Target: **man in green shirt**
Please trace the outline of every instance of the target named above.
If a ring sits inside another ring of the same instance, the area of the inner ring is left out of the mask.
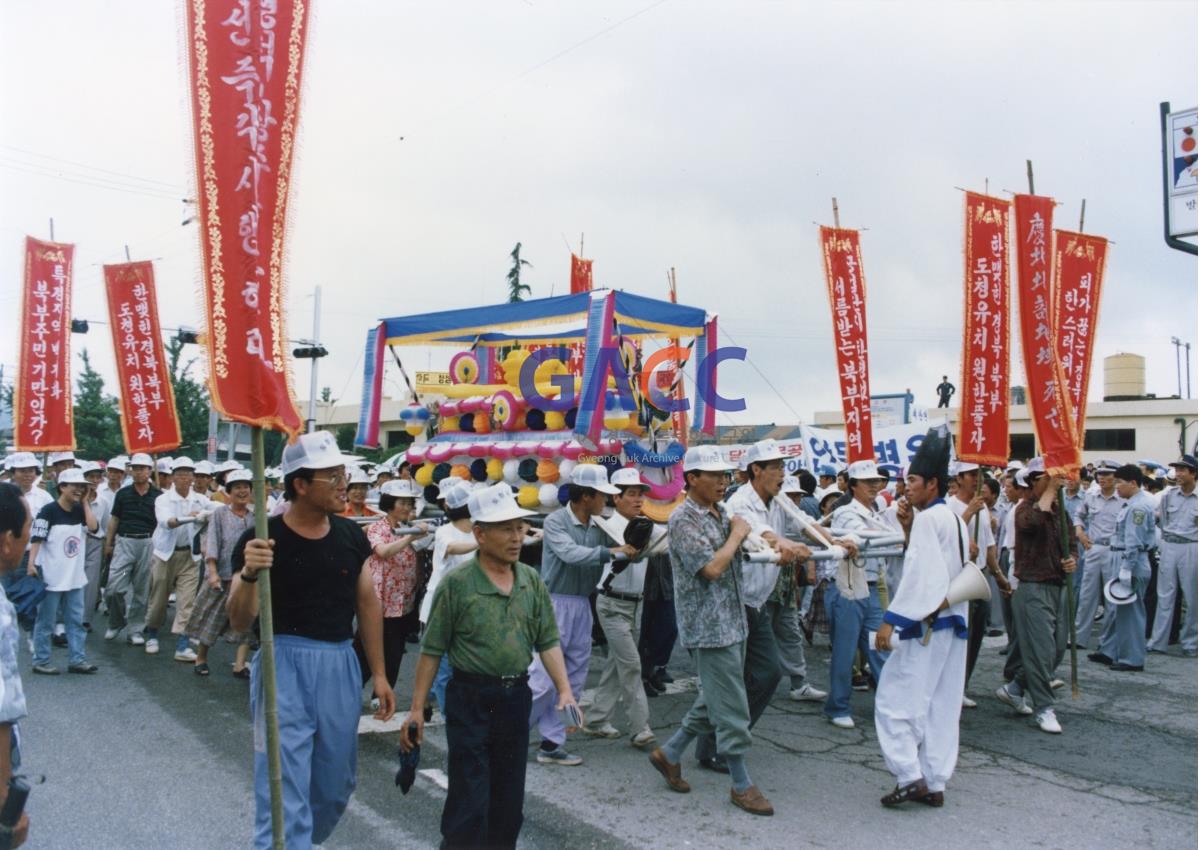
[[[468,504],[479,555],[447,573],[435,593],[416,671],[412,707],[401,733],[401,749],[408,751],[422,742],[425,703],[443,653],[447,655],[454,672],[446,690],[445,718],[448,749],[448,793],[442,816],[443,847],[514,847],[521,827],[532,698],[527,672],[536,650],[558,692],[557,710],[576,705],[567,677],[549,591],[533,568],[518,562],[527,527],[523,519],[531,513],[518,507],[509,485],[501,483],[472,493]]]

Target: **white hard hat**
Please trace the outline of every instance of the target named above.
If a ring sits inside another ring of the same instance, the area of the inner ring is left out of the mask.
[[[154,463],[150,455],[146,453],[135,453],[128,461],[128,467],[141,466],[152,468],[154,467]]]

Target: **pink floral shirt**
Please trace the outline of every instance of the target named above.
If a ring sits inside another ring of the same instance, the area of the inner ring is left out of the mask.
[[[381,599],[384,618],[399,618],[414,610],[418,585],[418,572],[416,552],[410,547],[389,558],[381,558],[374,554],[367,560],[372,577],[376,594]],[[366,533],[373,551],[377,547],[395,542],[400,537],[393,533],[390,521],[386,517],[367,526]]]

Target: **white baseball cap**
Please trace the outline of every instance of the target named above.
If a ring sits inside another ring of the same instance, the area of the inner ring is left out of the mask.
[[[438,483],[438,498],[443,500],[447,497],[448,493],[458,485],[466,483],[463,479],[453,475],[448,475]]]
[[[620,493],[619,489],[608,482],[608,476],[604,467],[598,464],[584,463],[578,463],[571,473],[571,483],[581,487],[592,489],[605,494],[616,495]]]
[[[196,463],[195,468],[195,474],[212,476],[215,470],[214,466],[206,460],[201,460]]]
[[[48,455],[47,461],[48,465],[52,466],[63,461],[75,461],[75,456],[73,452],[69,451],[61,451],[59,452],[53,452]]]
[[[632,467],[624,467],[614,472],[611,476],[610,483],[616,487],[625,487],[634,486],[649,489],[649,485],[642,480],[640,474],[636,468]]]
[[[814,495],[817,501],[818,506],[822,505],[827,497],[831,495],[841,496],[841,490],[834,484],[824,488],[818,487]]]
[[[181,456],[174,459],[171,463],[170,471],[173,472],[183,469],[196,470],[196,462],[185,456]]]
[[[281,468],[285,476],[302,469],[324,469],[344,465],[344,460],[333,435],[327,431],[318,431],[301,435],[293,442],[285,446],[282,456]]]
[[[93,461],[81,461],[79,468],[81,472],[84,476],[93,472],[103,472],[102,467],[97,463]]]
[[[129,461],[128,457],[123,455],[118,455],[108,461],[106,468],[113,469],[124,472]]]
[[[469,483],[457,478],[454,484],[449,489],[444,498],[447,508],[452,509],[458,509],[468,505],[473,488]],[[416,485],[412,482],[406,482],[414,485],[414,489]]]
[[[509,485],[501,482],[489,487],[473,490],[470,495],[468,505],[471,518],[476,523],[497,523],[530,516],[533,512],[520,508]]]
[[[764,439],[753,444],[746,452],[744,458],[744,468],[748,469],[749,465],[753,464],[786,459],[786,455],[782,453],[774,439]]]
[[[422,497],[422,490],[414,481],[408,480],[397,480],[386,482],[380,487],[380,496],[389,496],[400,498],[418,499]],[[461,479],[453,479],[461,484]]]
[[[17,452],[9,456],[6,465],[11,470],[22,469],[31,467],[40,469],[40,465],[37,460],[34,454],[29,452]]]
[[[847,469],[847,474],[850,479],[861,480],[882,480],[886,477],[880,473],[874,460],[864,460],[851,463]]]
[[[154,463],[150,455],[146,453],[135,453],[128,462],[128,467],[137,466],[154,467]]]
[[[785,475],[781,489],[782,493],[793,493],[802,494],[803,492],[798,477],[790,475]]]
[[[76,484],[85,485],[88,483],[85,478],[83,472],[77,468],[72,467],[59,474],[57,483],[60,485],[69,484]]]
[[[683,459],[683,472],[694,471],[729,472],[735,468],[725,461],[717,447],[710,445],[689,447]]]
[[[347,479],[347,486],[362,485],[369,486],[371,482],[370,477],[365,471],[360,468],[355,467],[350,470]]]
[[[1033,474],[1045,474],[1046,470],[1045,463],[1043,457],[1039,456],[1032,459],[1026,468],[1027,477]]]
[[[162,473],[172,473],[173,469],[173,461],[170,459],[160,459],[156,465],[157,472]]]
[[[956,476],[967,472],[979,470],[979,466],[977,463],[962,461],[955,463],[954,472]]]
[[[250,471],[245,469],[239,469],[230,472],[224,481],[224,486],[227,491],[231,488],[232,484],[239,482],[252,483],[252,475]]]

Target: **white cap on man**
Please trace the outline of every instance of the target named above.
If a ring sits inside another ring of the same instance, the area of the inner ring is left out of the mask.
[[[347,479],[347,486],[361,485],[369,487],[371,482],[369,474],[359,467],[353,467],[349,472]]]
[[[880,473],[875,461],[871,460],[862,460],[850,464],[847,469],[847,474],[849,479],[858,480],[884,480],[885,476]]]
[[[9,470],[13,470],[29,468],[35,468],[40,469],[40,465],[33,453],[24,451],[14,453],[8,457],[6,464]]]
[[[213,476],[215,469],[213,464],[206,460],[201,460],[196,463],[194,471],[196,475],[204,475]]]
[[[79,469],[84,476],[94,472],[103,472],[102,467],[97,463],[93,461],[85,461],[80,461]]]
[[[226,491],[230,490],[233,484],[243,482],[250,484],[252,483],[252,475],[250,471],[245,469],[238,469],[229,473],[225,480],[224,485]]]
[[[455,478],[453,484],[448,490],[443,497],[447,508],[451,510],[459,509],[468,505],[473,488],[471,484],[461,479]],[[416,488],[415,482],[408,481],[411,487]]]
[[[640,474],[636,468],[632,467],[624,467],[614,472],[611,476],[610,483],[617,488],[634,486],[649,489],[649,485],[643,481]]]
[[[778,460],[785,460],[786,456],[779,448],[774,439],[764,439],[753,444],[746,452],[744,456],[745,470],[753,463],[763,463]]]
[[[955,464],[954,471],[955,476],[957,476],[971,471],[975,471],[979,470],[979,465],[976,463],[963,461],[959,461]]]
[[[161,474],[171,474],[173,471],[173,461],[168,458],[164,458],[157,461],[156,468],[157,472]]]
[[[718,447],[708,445],[688,447],[683,460],[683,472],[696,471],[725,472],[733,471],[734,467],[724,460]]]
[[[49,453],[47,460],[47,464],[52,467],[61,462],[70,461],[74,463],[76,459],[74,453],[70,451],[62,451]]]
[[[608,475],[606,469],[598,464],[578,463],[571,473],[571,483],[581,487],[587,488],[610,495],[616,495],[620,493],[619,489],[608,482]]]
[[[141,466],[152,468],[154,467],[154,463],[150,455],[146,453],[135,453],[128,462],[128,467]]]
[[[106,468],[119,471],[124,472],[129,461],[128,457],[122,455],[118,455],[108,461]]]
[[[344,459],[333,435],[327,431],[317,431],[301,435],[293,442],[285,446],[282,456],[281,467],[285,477],[298,470],[307,469],[313,470],[330,468],[344,465]]]
[[[469,496],[468,505],[472,521],[478,523],[498,523],[530,516],[533,512],[520,508],[517,503],[511,487],[501,482],[489,487],[473,490]]]
[[[190,458],[185,456],[181,456],[174,459],[171,463],[169,471],[173,473],[177,471],[186,469],[195,472],[197,463]]]
[[[59,474],[57,482],[59,485],[72,484],[86,485],[87,482],[83,472],[77,468],[73,467],[65,470]]]
[[[788,494],[804,494],[797,476],[785,475],[781,489],[781,492]]]

